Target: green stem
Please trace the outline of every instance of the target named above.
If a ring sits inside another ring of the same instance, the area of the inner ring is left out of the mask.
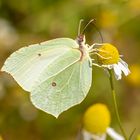
[[[122,133],[125,139],[125,140],[129,140],[128,139],[124,130],[122,126],[119,114],[118,110],[118,106],[117,103],[115,90],[113,82],[113,75],[111,70],[109,70],[110,78],[110,83],[112,92],[113,100],[115,111],[115,112],[119,126]]]

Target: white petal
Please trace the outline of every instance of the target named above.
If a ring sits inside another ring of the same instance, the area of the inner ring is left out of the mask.
[[[82,130],[83,140],[91,140],[92,138],[92,134],[86,131],[87,130]]]
[[[115,130],[111,128],[107,128],[107,134],[114,140],[125,140],[124,137],[123,137],[116,132],[115,131]]]
[[[93,134],[85,130],[82,130],[83,138],[83,140],[106,140],[106,134],[99,135]]]
[[[119,63],[118,61],[118,64],[120,68],[123,72],[125,75],[126,76],[130,73],[130,69],[129,71],[127,63],[122,60],[121,59]]]
[[[117,64],[113,64],[113,67],[116,79],[119,80],[120,80],[122,76],[121,77],[122,72],[120,68]]]
[[[99,136],[97,135],[92,135],[92,139],[95,140],[106,140],[106,134],[103,134]]]
[[[103,65],[101,66],[109,69],[112,69],[113,67],[113,65]]]
[[[127,67],[128,67],[128,64],[120,58],[120,60],[119,61],[124,65]]]

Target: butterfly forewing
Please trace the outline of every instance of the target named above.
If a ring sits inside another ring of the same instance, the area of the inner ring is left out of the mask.
[[[3,67],[2,66],[2,71],[6,71],[6,72],[10,73],[20,86],[27,91],[31,91],[33,87],[37,84],[41,84],[39,83],[46,79],[48,75],[49,78],[52,74],[53,75],[63,69],[69,65],[73,64],[74,62],[79,60],[80,56],[80,51],[77,50],[78,46],[76,42],[76,41],[66,38],[58,38],[60,39],[56,39],[44,42],[39,44],[31,45],[29,47],[25,47],[20,49],[12,54],[6,61]],[[61,62],[67,58],[67,57],[71,57],[69,63],[64,62],[62,66],[62,68],[59,63],[57,64],[61,67],[59,69],[56,62],[57,61]],[[53,67],[56,70],[51,71],[48,71],[53,69],[49,67]],[[46,72],[48,72],[47,74],[46,76]],[[40,78],[38,77],[42,77],[42,80],[41,78]],[[70,54],[70,56],[67,55]]]

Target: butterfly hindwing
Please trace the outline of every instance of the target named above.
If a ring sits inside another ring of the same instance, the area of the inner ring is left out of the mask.
[[[89,61],[88,59],[84,59],[84,60],[76,62],[59,73],[53,76],[42,83],[35,89],[32,91],[31,92],[31,100],[34,105],[38,108],[57,117],[60,113],[77,104],[81,103],[87,94],[90,88],[92,79],[92,70],[90,66],[89,65]]]

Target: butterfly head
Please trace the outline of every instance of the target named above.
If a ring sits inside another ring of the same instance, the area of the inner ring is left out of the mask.
[[[82,31],[81,30],[81,25],[83,21],[83,19],[81,19],[79,23],[78,32],[78,36],[76,40],[80,47],[82,47],[85,43],[85,35],[84,34],[86,29],[95,19],[90,20],[84,27]]]
[[[78,35],[78,36],[76,40],[80,47],[82,44],[85,44],[85,35],[82,34]]]

